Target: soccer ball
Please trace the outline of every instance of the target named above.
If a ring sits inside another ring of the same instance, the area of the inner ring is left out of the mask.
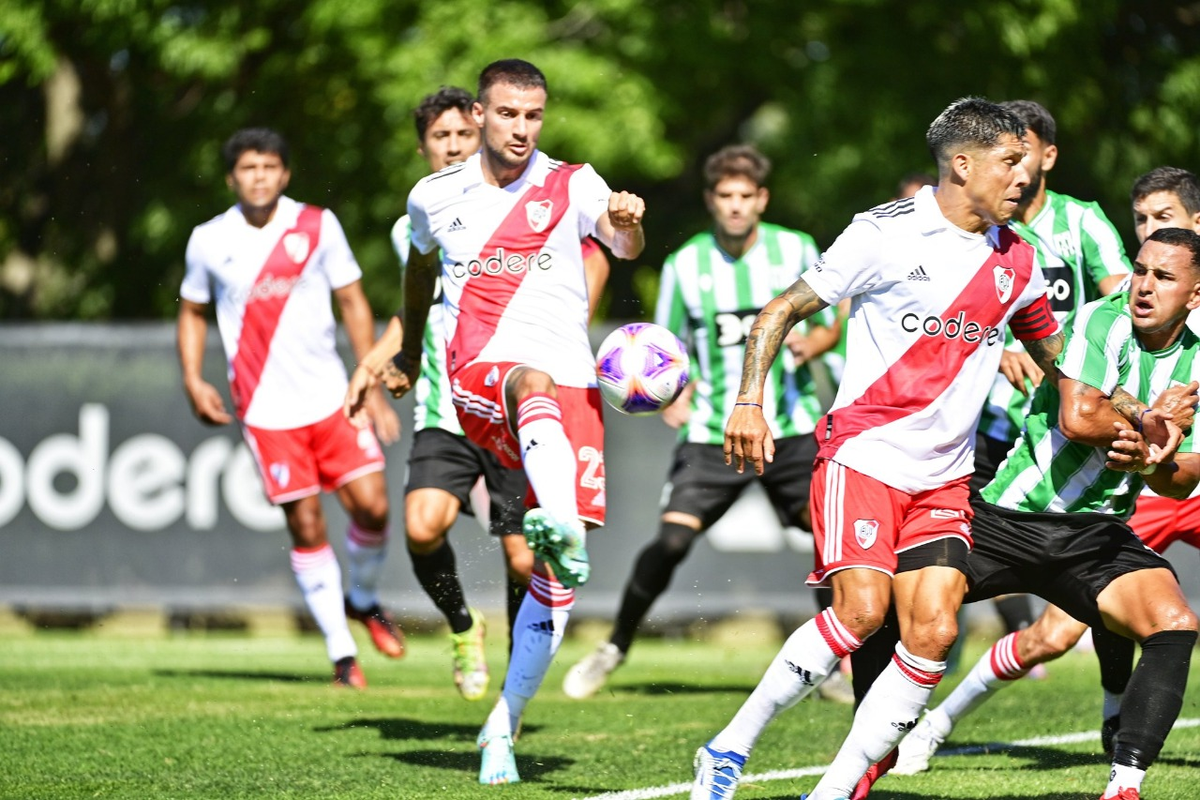
[[[599,388],[604,399],[616,410],[629,415],[645,415],[657,412],[677,398],[689,381],[689,359],[683,343],[667,329],[651,323],[629,323],[615,330],[600,344],[597,357],[597,369]]]

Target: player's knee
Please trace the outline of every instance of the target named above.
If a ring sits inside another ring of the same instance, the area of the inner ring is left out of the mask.
[[[700,532],[687,525],[676,522],[665,521],[661,523],[658,537],[651,547],[659,556],[675,563],[682,561],[686,556]]]
[[[1076,625],[1064,626],[1039,626],[1035,625],[1018,633],[1018,654],[1024,664],[1031,666],[1058,658],[1072,649],[1078,642],[1084,629]]]
[[[508,575],[515,580],[523,584],[528,584],[533,570],[535,557],[531,549],[518,552],[505,551],[506,564]]]
[[[856,597],[842,597],[835,600],[832,608],[839,621],[860,640],[864,640],[882,627],[888,610],[888,604],[869,594]]]
[[[447,530],[441,515],[426,507],[418,504],[408,504],[405,515],[405,532],[408,549],[413,552],[422,555],[435,551],[441,546],[445,539]]]
[[[1167,605],[1159,614],[1157,627],[1161,630],[1186,631],[1196,631],[1198,627],[1198,621],[1196,615],[1186,602],[1175,602]],[[1147,635],[1158,631],[1149,631]]]
[[[362,529],[370,531],[382,531],[388,526],[389,510],[386,496],[381,496],[361,505],[352,511],[351,515],[355,524]]]

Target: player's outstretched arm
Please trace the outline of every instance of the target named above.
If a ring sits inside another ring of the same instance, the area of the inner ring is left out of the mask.
[[[185,392],[197,418],[206,424],[215,425],[229,424],[233,418],[226,410],[221,396],[216,387],[202,379],[202,371],[207,333],[206,305],[181,299],[177,327],[177,343]]]
[[[407,330],[400,347],[384,365],[382,375],[385,385],[395,398],[403,397],[415,384],[420,366],[423,341],[429,309],[433,299],[437,278],[441,268],[439,252],[436,248],[428,253],[423,253],[415,246],[411,246],[404,278],[404,299],[402,320],[407,320]]]
[[[787,333],[796,325],[827,305],[803,279],[799,279],[783,293],[769,302],[757,316],[747,338],[741,385],[735,406],[726,427],[724,449],[726,464],[733,464],[740,474],[749,460],[757,474],[762,474],[766,463],[773,461],[774,449],[773,438],[762,412],[763,392],[766,377]]]
[[[643,199],[631,193],[622,191],[611,193],[607,214],[601,216],[596,223],[597,235],[616,257],[627,260],[635,258],[642,252],[645,242],[642,220],[645,212],[645,204]]]
[[[403,330],[399,317],[393,315],[386,330],[359,362],[351,376],[344,401],[343,413],[358,428],[364,427],[369,421],[365,408],[367,398],[371,390],[380,384],[384,367],[395,353],[400,350],[403,339]]]
[[[361,281],[354,282],[334,290],[334,295],[340,309],[342,321],[356,358],[360,362],[370,351],[375,343],[374,332],[374,316],[361,285]],[[381,441],[387,445],[398,440],[400,433],[400,420],[394,409],[386,401],[378,389],[366,393],[363,402],[363,412],[372,422]],[[362,424],[361,414],[355,424]]]

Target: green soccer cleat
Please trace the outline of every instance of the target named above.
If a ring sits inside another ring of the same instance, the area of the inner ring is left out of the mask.
[[[534,554],[552,568],[558,581],[567,588],[574,588],[584,585],[590,576],[590,565],[584,543],[584,531],[581,523],[575,519],[564,521],[558,519],[544,509],[536,508],[525,513],[523,527],[524,535]]]
[[[478,701],[486,695],[490,679],[484,648],[486,625],[483,617],[476,609],[468,609],[472,622],[472,626],[462,633],[450,635],[453,648],[452,658],[454,681],[462,697],[469,701]]]

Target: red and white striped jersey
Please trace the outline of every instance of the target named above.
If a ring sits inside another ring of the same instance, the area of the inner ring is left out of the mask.
[[[859,213],[815,266],[800,276],[830,306],[850,296],[845,373],[830,413],[819,422],[816,433],[821,455],[910,494],[936,488],[973,471],[975,431],[982,407],[997,373],[1008,325],[1018,339],[1037,340],[1059,331],[1046,297],[1046,284],[1032,248],[1009,228],[991,227],[984,235],[967,232],[943,217],[930,186],[914,196]]]
[[[588,300],[580,240],[596,232],[596,220],[607,211],[610,189],[589,165],[572,165],[554,160],[536,150],[522,176],[506,187],[497,187],[484,181],[479,154],[421,180],[408,196],[412,243],[424,254],[441,248],[443,301],[446,314],[447,369],[450,375],[473,361],[523,363],[547,373],[561,386],[586,387],[596,386],[594,357],[587,336]]]
[[[229,379],[237,418],[254,427],[277,430],[301,427],[323,420],[341,406],[347,384],[344,364],[335,347],[335,324],[330,292],[361,279],[361,272],[334,212],[281,197],[274,218],[261,229],[248,224],[238,205],[193,230],[186,250],[186,272],[180,291],[181,298],[202,304],[215,300],[218,325],[229,366]]]

